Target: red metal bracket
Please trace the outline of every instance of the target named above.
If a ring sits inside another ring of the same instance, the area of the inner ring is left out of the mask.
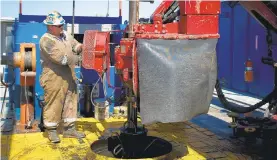
[[[218,29],[219,24],[220,2],[219,0],[217,1],[179,1],[178,3],[180,10],[179,21],[175,22],[167,23],[163,24],[163,17],[165,13],[169,10],[173,3],[173,0],[164,0],[159,6],[151,16],[153,23],[151,24],[133,24],[133,31],[136,33],[134,38],[121,39],[120,46],[118,46],[115,51],[115,58],[116,62],[115,66],[117,70],[120,70],[124,82],[126,82],[133,86],[133,90],[136,96],[138,92],[138,66],[136,50],[136,38],[149,39],[200,39],[219,38]]]
[[[136,36],[133,38],[123,38],[120,42],[120,46],[115,48],[115,68],[117,69],[117,73],[120,74],[123,81],[133,87],[133,90],[136,96],[138,92],[138,67],[136,45],[136,38],[151,39],[200,39],[219,38],[218,31],[220,7],[220,0],[210,2],[204,1],[180,1],[174,2],[171,0],[164,0],[152,15],[153,24],[133,24],[133,30]],[[109,32],[89,31],[85,32],[84,40],[83,67],[87,69],[93,69],[100,73],[108,67],[110,53],[109,48]],[[180,10],[179,21],[169,22],[163,23],[163,17],[168,10],[170,10],[172,6],[176,7],[178,3]]]
[[[176,34],[198,35],[201,34],[218,34],[219,30],[218,25],[219,27],[220,2],[219,0],[213,1],[178,1],[179,9],[180,13],[178,22],[174,22],[162,24],[162,18],[167,10],[169,10],[174,1],[170,1],[164,0],[159,6],[152,15],[153,24],[138,24],[134,26],[134,31],[138,34],[146,33],[161,34],[175,33]]]
[[[131,38],[125,38],[120,41],[120,46],[115,49],[115,58],[116,64],[115,62],[115,67],[120,70],[127,69],[132,70],[132,60],[133,44],[134,40]]]
[[[95,30],[86,30],[84,34],[83,48],[82,65],[84,68],[89,69],[93,69],[97,71],[98,73],[102,73],[107,69],[110,64],[110,49],[109,45],[110,41],[110,33],[108,32],[102,32]]]
[[[261,1],[240,1],[240,4],[251,14],[255,17],[257,18],[254,12],[255,12],[265,20],[266,20],[265,24],[266,23],[270,24],[276,31],[277,29],[277,24],[276,15]],[[258,21],[259,21],[265,25],[261,19],[258,19]],[[270,26],[266,26],[264,27],[268,27]]]

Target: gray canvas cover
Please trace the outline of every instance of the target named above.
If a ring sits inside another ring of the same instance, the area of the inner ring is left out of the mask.
[[[143,39],[137,39],[137,48],[139,76],[140,104],[140,110],[141,120],[143,124],[149,124],[157,122],[165,123],[187,121],[198,115],[207,113],[209,108],[217,76],[217,68],[216,49],[217,39],[197,40],[165,40],[157,39],[153,40]]]

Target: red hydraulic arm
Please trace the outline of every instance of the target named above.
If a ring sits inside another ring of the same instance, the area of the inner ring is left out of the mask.
[[[277,32],[277,2],[275,1],[240,1],[239,3],[253,16],[263,25],[266,29],[273,30],[276,32]]]

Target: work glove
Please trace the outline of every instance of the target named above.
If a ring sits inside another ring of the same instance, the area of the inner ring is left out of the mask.
[[[83,49],[83,44],[79,45],[76,51],[79,55],[82,51]]]
[[[76,55],[72,55],[68,56],[68,65],[74,65],[79,64],[82,60],[80,56]]]
[[[69,67],[71,71],[72,75],[72,77],[75,83],[78,81],[78,80],[75,74],[75,67],[79,62],[80,64],[81,60],[80,56],[72,54],[71,55],[67,55],[67,64]]]
[[[80,55],[83,49],[83,44],[79,44],[81,43],[78,44],[73,48],[72,49],[73,52],[79,55],[79,53]]]

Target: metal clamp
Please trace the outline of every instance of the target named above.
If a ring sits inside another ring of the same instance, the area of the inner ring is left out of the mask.
[[[247,132],[255,132],[257,130],[255,128],[251,127],[246,127],[244,130]]]
[[[113,151],[114,155],[118,155],[123,149],[121,145],[122,144],[118,144],[114,149]],[[117,151],[116,152],[116,150],[117,150]]]

